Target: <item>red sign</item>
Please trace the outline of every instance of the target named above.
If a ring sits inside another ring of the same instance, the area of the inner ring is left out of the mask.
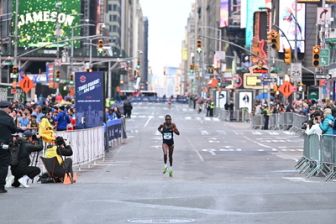
[[[296,89],[290,82],[286,81],[279,87],[279,91],[287,98],[294,92],[295,92],[295,88]]]
[[[27,76],[25,76],[19,83],[20,88],[26,93],[28,93],[34,86],[34,84],[32,80]]]

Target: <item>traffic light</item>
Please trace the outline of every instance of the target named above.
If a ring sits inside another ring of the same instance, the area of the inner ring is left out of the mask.
[[[60,72],[58,69],[56,72],[56,80],[54,81],[59,82],[60,80]]]
[[[140,69],[140,60],[138,58],[137,63],[136,69]]]
[[[314,47],[313,45],[312,54],[312,63],[314,67],[318,67],[320,63],[319,64],[320,58],[320,47],[319,45],[315,45]]]
[[[267,33],[268,44],[270,44],[272,48],[273,49],[277,51],[280,49],[280,37],[278,32],[274,30],[271,31]]]
[[[197,51],[199,54],[201,52],[202,48],[202,42],[199,38],[196,43]]]
[[[291,64],[292,57],[291,54],[291,48],[284,48],[284,62],[287,64]]]
[[[102,39],[99,39],[98,42],[98,50],[102,50],[103,48],[103,46],[104,44]]]
[[[17,66],[13,66],[12,69],[11,73],[16,74],[18,73],[18,67]]]

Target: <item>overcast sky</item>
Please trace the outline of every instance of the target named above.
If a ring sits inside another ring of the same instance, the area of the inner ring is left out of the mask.
[[[164,66],[179,66],[181,59],[181,48],[182,40],[184,40],[185,34],[185,27],[187,23],[187,19],[191,11],[191,7],[194,0],[140,0],[144,16],[148,17],[149,27],[149,66],[151,66],[154,74],[162,74]]]

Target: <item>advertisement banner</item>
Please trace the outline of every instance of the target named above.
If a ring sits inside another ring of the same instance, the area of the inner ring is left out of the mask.
[[[248,108],[247,109],[250,114],[252,111],[252,92],[239,92],[239,107],[240,109],[244,108]]]
[[[105,106],[104,91],[104,72],[76,72],[75,75],[75,97],[76,119],[76,128],[90,128],[100,126],[102,126],[104,121],[104,110]]]
[[[305,49],[304,50],[305,30],[305,4],[296,4],[296,0],[280,0],[279,7],[279,26],[281,30],[285,33],[294,51],[295,45],[295,36],[297,40],[297,45],[298,53],[304,53]],[[290,48],[290,47],[285,37],[281,35],[280,38],[280,52],[283,52],[283,48]],[[297,15],[295,18],[295,3],[297,10]]]
[[[229,22],[229,0],[221,0],[220,3],[220,28],[227,27]]]
[[[58,42],[67,39],[71,39],[73,28],[73,36],[80,36],[80,29],[78,26],[80,21],[81,11],[81,0],[29,0],[20,2],[18,9],[18,37],[19,40],[18,47],[44,47],[49,48],[57,46],[57,35],[59,35]],[[15,21],[16,20],[12,19],[12,29],[14,33]],[[74,46],[79,48],[79,42],[75,41]],[[63,46],[68,43],[63,42],[58,44],[59,46]],[[16,9],[16,1],[13,1],[13,8]],[[15,11],[14,9],[12,17],[15,18]]]

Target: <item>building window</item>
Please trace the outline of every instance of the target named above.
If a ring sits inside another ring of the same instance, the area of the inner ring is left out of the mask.
[[[112,28],[112,32],[117,32],[118,29],[117,26],[113,25]]]
[[[113,15],[111,21],[117,21],[117,15]]]
[[[118,7],[118,5],[114,4],[112,6],[112,10],[115,11],[117,11]]]

